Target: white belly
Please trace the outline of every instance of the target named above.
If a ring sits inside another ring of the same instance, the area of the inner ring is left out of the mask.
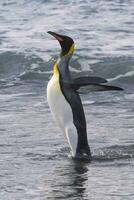
[[[73,156],[75,156],[77,145],[78,139],[77,132],[76,128],[73,123],[73,115],[71,107],[65,98],[61,91],[59,83],[59,76],[57,75],[53,75],[47,86],[47,98],[50,109],[54,119],[56,122],[60,127],[64,133],[65,133],[72,151]]]

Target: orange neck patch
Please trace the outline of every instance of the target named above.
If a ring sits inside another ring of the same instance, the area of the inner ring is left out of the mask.
[[[59,75],[59,72],[58,65],[59,64],[55,63],[54,68],[54,75]]]

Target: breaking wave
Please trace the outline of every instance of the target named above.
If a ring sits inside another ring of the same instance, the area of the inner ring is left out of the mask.
[[[43,59],[36,55],[28,55],[24,53],[6,52],[0,54],[0,83],[2,83],[2,85],[5,81],[16,80],[41,80],[48,81],[52,73],[53,67],[55,60],[53,58],[47,61],[43,60]],[[127,84],[134,83],[134,59],[126,58],[125,60],[120,58],[119,59],[115,58],[111,59],[104,59],[99,62],[95,64],[91,64],[89,69],[89,65],[85,68],[86,63],[88,60],[88,58],[85,58],[84,70],[83,71],[83,66],[81,63],[81,58],[77,58],[73,57],[71,62],[70,64],[70,68],[73,74],[77,75],[78,72],[82,75],[94,75],[101,76],[108,79],[110,81],[114,82],[118,82]]]

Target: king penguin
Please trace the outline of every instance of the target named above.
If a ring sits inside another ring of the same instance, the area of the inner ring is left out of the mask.
[[[61,52],[59,57],[54,65],[53,75],[48,83],[47,88],[47,100],[53,117],[58,126],[59,126],[66,137],[68,141],[71,151],[71,157],[78,159],[85,158],[91,161],[91,153],[90,148],[88,144],[87,133],[87,129],[85,116],[83,107],[80,96],[77,90],[82,86],[89,85],[93,85],[102,89],[98,90],[122,90],[120,87],[100,85],[102,83],[108,82],[103,78],[99,77],[80,77],[72,80],[71,74],[69,68],[69,62],[74,52],[75,46],[73,39],[67,36],[58,34],[51,31],[47,32],[57,39],[61,47]]]

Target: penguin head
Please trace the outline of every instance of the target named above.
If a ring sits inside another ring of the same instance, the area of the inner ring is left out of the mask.
[[[74,43],[73,39],[69,37],[64,35],[60,35],[56,33],[49,31],[47,32],[50,34],[58,40],[60,44],[61,48],[61,56],[70,55],[72,55],[74,51]]]

